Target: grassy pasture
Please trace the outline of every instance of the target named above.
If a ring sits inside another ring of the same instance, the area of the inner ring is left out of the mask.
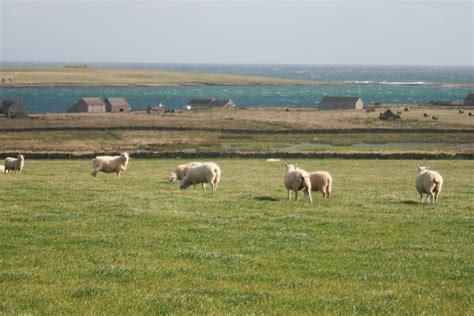
[[[267,85],[290,84],[312,84],[317,82],[315,81],[283,79],[264,77],[201,73],[148,70],[124,69],[90,68],[0,68],[0,76],[6,80],[5,84],[0,82],[0,86],[4,85],[117,85],[189,85],[210,84],[233,85],[256,85],[263,84]]]
[[[195,190],[180,191],[177,184],[169,184],[163,179],[180,160],[132,160],[127,171],[119,181],[114,175],[99,174],[97,178],[90,177],[91,161],[27,161],[23,175],[0,174],[0,228],[0,314],[117,313],[238,313],[425,314],[464,315],[473,313],[473,161],[440,161],[294,160],[306,170],[329,170],[335,179],[333,198],[324,201],[315,193],[315,203],[287,201],[282,183],[283,165],[260,160],[218,159],[224,175],[217,194]],[[437,205],[420,205],[414,186],[417,163],[430,166],[444,175],[446,184]]]

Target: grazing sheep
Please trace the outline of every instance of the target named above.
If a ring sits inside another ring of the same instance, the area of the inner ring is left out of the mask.
[[[464,110],[459,110],[459,114],[464,114]]]
[[[430,116],[426,113],[424,113],[423,115],[424,117],[428,117]]]
[[[7,173],[11,170],[17,172],[21,173],[24,166],[24,156],[22,155],[18,155],[17,158],[7,157],[4,162],[4,172]]]
[[[213,193],[217,191],[217,185],[219,184],[221,175],[221,171],[218,165],[212,162],[208,162],[192,167],[183,179],[180,184],[180,189],[187,189],[191,185],[203,184],[207,183],[211,184],[212,189]],[[204,184],[203,189],[205,190]]]
[[[5,169],[4,165],[0,165],[0,173],[5,173]]]
[[[323,198],[329,198],[332,191],[332,185],[333,181],[331,176],[328,172],[324,171],[318,171],[310,173],[309,172],[309,176],[311,183],[311,189],[314,193],[314,191],[319,191],[323,194]]]
[[[96,177],[96,174],[101,171],[107,173],[111,173],[116,172],[117,176],[120,178],[121,173],[125,171],[128,165],[129,159],[129,154],[125,152],[118,156],[98,156],[93,159],[93,170],[91,174],[92,176]]]
[[[470,113],[469,111],[468,116],[472,116],[473,115],[471,111]]]
[[[309,176],[307,172],[291,164],[285,164],[286,170],[284,177],[284,184],[288,192],[288,200],[291,200],[291,191],[295,191],[295,200],[298,201],[298,191],[303,190],[304,194],[309,198],[310,202],[312,202],[311,191],[311,182]]]
[[[438,120],[438,116],[434,116],[433,114],[432,119],[434,120]]]
[[[425,192],[428,196],[428,202],[432,203],[437,202],[438,196],[441,191],[443,183],[443,178],[438,172],[434,171],[428,170],[429,167],[425,167],[417,166],[419,172],[416,178],[416,188],[420,196],[420,202],[423,203],[423,195]]]
[[[405,107],[404,111],[408,112],[409,110],[409,108],[407,107]]]
[[[177,180],[181,180],[185,177],[189,170],[193,167],[201,164],[201,162],[192,162],[188,163],[179,165],[176,167],[174,172],[171,172],[170,176],[168,178],[170,182],[170,183],[174,183]]]

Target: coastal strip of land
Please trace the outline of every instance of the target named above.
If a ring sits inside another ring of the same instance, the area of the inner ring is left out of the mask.
[[[296,85],[317,84],[317,81],[284,79],[265,77],[232,75],[220,74],[164,71],[156,70],[118,69],[96,68],[0,68],[0,75],[1,80],[0,86],[110,86],[155,86],[178,85]]]
[[[291,79],[257,76],[232,75],[228,74],[206,73],[135,69],[122,69],[78,67],[50,68],[29,68],[17,67],[15,68],[0,68],[0,87],[24,87],[77,86],[177,86],[200,85],[318,85],[345,86],[387,86],[387,84],[374,82],[355,82]],[[474,88],[474,83],[447,83],[423,83],[422,86],[434,86],[442,88]],[[406,85],[414,85],[407,81]],[[396,83],[402,85],[404,83]]]

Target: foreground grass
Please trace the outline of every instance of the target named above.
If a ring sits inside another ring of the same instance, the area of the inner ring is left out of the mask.
[[[271,163],[260,160],[229,160],[217,160],[224,172],[217,194],[195,190],[180,191],[177,184],[170,185],[163,179],[180,160],[133,160],[120,181],[112,175],[89,176],[91,161],[28,161],[23,175],[8,174],[0,175],[1,234],[0,239],[0,314],[39,313],[215,313],[265,313],[466,314],[473,314],[473,203],[472,161],[422,161],[444,175],[446,184],[438,205],[419,205],[414,187],[416,161],[298,160],[299,165],[309,170],[325,169],[333,174],[335,181],[333,198],[324,201],[315,193],[315,203],[287,201],[282,183],[283,163]]]
[[[115,69],[99,68],[0,68],[0,77],[12,79],[0,85],[184,85],[197,84],[248,85],[299,84],[313,84],[317,81],[297,80],[250,76],[229,75],[219,74],[163,71],[156,70]]]

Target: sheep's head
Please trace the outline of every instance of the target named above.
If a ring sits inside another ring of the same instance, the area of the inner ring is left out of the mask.
[[[24,161],[24,156],[22,155],[18,155],[17,158],[18,159],[21,161]]]
[[[287,173],[288,172],[290,172],[296,169],[296,166],[292,164],[287,164],[285,163]]]
[[[126,152],[125,152],[121,154],[120,157],[125,160],[129,160],[129,154]]]
[[[418,172],[423,172],[428,170],[429,168],[430,167],[418,166],[417,165]]]
[[[168,178],[168,179],[170,183],[174,183],[177,179],[177,177],[176,173],[172,172]]]
[[[189,186],[189,184],[183,181],[180,183],[180,189],[183,190],[188,188]]]

